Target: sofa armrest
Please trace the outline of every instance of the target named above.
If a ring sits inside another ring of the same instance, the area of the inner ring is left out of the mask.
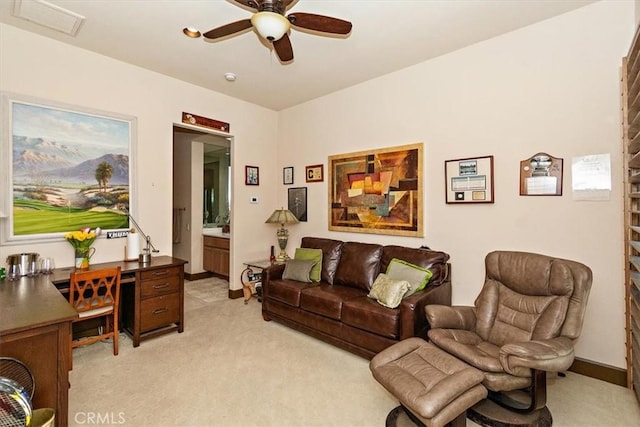
[[[475,330],[476,320],[475,307],[467,306],[428,305],[425,308],[426,319],[431,329],[452,329]]]
[[[264,283],[265,282],[271,280],[275,280],[282,279],[282,277],[286,264],[282,264],[275,264],[267,268],[263,269],[262,279]]]
[[[285,264],[276,264],[262,270],[262,298],[264,299],[268,297],[269,291],[269,285],[270,281],[275,280],[281,280],[285,268]]]
[[[574,359],[574,341],[566,337],[558,337],[553,339],[543,340],[539,340],[517,343],[512,343],[504,345],[500,350],[499,357],[504,370],[509,373],[516,376],[530,376],[530,369],[535,369],[548,372],[559,372],[568,370]]]
[[[400,340],[415,336],[427,339],[426,338],[429,326],[424,315],[425,306],[432,304],[451,304],[451,281],[446,281],[436,286],[428,286],[425,290],[417,292],[403,299],[399,307],[401,320]]]

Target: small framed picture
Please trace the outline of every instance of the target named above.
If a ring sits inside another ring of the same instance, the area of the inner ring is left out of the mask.
[[[307,221],[307,187],[300,187],[296,188],[288,188],[288,208],[294,215],[298,220],[298,221],[305,222]]]
[[[287,167],[283,168],[283,184],[286,185],[292,185],[294,182],[294,168],[292,167]]]
[[[259,167],[255,166],[245,166],[245,185],[259,185]]]
[[[318,165],[306,166],[305,169],[306,182],[322,182],[324,177],[323,170],[323,164]]]
[[[450,160],[445,161],[446,204],[474,203],[494,203],[493,156],[482,156],[484,157],[469,158]]]

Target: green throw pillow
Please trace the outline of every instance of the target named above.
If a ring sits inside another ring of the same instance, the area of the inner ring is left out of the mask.
[[[389,308],[397,308],[401,302],[403,297],[410,288],[410,284],[405,280],[396,281],[392,279],[384,273],[380,273],[374,282],[370,291],[368,297],[372,298],[382,305]]]
[[[323,254],[321,249],[301,248],[297,248],[295,252],[294,259],[299,260],[310,260],[315,262],[314,266],[311,270],[310,277],[311,281],[315,282],[319,282],[321,280],[322,260],[322,256]]]
[[[286,263],[282,278],[307,283],[311,283],[310,274],[311,270],[315,264],[315,261],[303,260],[299,260],[291,259],[286,261]]]
[[[430,270],[396,258],[393,258],[389,264],[386,273],[392,280],[405,280],[409,282],[411,289],[406,293],[405,297],[411,295],[416,292],[424,289],[427,285],[433,274]]]

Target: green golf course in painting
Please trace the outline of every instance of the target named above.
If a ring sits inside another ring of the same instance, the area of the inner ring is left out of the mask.
[[[70,207],[56,207],[43,202],[31,201],[14,201],[14,234],[19,235],[24,235],[46,233],[66,232],[86,227],[94,228],[99,227],[105,230],[128,228],[128,217],[124,212],[103,208],[86,209]]]

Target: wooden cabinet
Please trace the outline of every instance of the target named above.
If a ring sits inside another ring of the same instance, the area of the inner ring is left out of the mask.
[[[204,236],[203,263],[203,268],[208,271],[228,278],[230,270],[229,241],[229,238],[221,238],[208,236]]]
[[[54,408],[57,427],[66,427],[68,423],[68,402],[70,354],[70,333],[71,323],[77,314],[56,288],[49,283],[45,275],[32,278],[23,277],[18,281],[0,281],[0,352],[0,356],[13,357],[24,363],[34,376],[35,382],[34,394],[32,404],[34,408]]]
[[[152,264],[136,272],[137,287],[123,287],[123,300],[125,304],[123,318],[125,329],[132,337],[134,347],[139,346],[141,341],[162,334],[174,331],[183,332],[184,328],[184,261],[177,265],[173,263],[163,263],[157,258],[152,258]],[[153,265],[154,261],[158,265]]]
[[[627,57],[623,58],[622,77],[622,101],[623,147],[625,166],[625,260],[626,269],[625,280],[627,371],[627,386],[635,391],[636,397],[640,402],[640,46],[640,30],[636,35]]]

